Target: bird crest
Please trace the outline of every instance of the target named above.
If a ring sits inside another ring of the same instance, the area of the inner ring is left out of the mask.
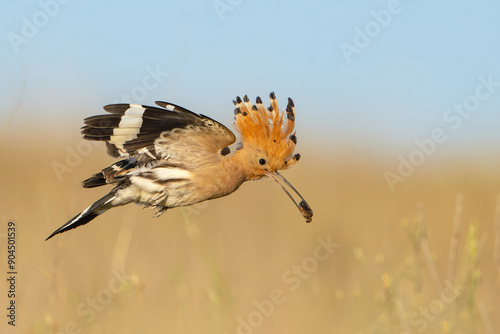
[[[272,92],[270,96],[271,105],[266,109],[263,104],[261,98],[257,96],[255,106],[251,103],[245,94],[243,102],[239,96],[232,102],[236,105],[235,112],[235,127],[241,136],[241,142],[244,149],[252,148],[267,156],[266,163],[269,170],[273,171],[286,169],[298,162],[300,158],[300,154],[292,155],[297,141],[294,131],[295,123],[295,115],[294,104],[291,98],[288,98],[288,104],[286,109],[280,113],[275,94]]]

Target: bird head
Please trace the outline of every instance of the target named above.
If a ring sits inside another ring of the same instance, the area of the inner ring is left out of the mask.
[[[266,109],[258,96],[255,105],[252,105],[245,94],[243,101],[238,96],[234,102],[235,106],[235,127],[241,136],[242,152],[243,158],[248,170],[247,180],[258,179],[270,173],[289,168],[300,160],[300,154],[293,154],[297,140],[294,132],[295,114],[293,101],[289,97],[286,111],[280,113],[275,95],[270,93],[271,105]]]
[[[238,96],[235,101],[235,126],[241,137],[241,146],[238,153],[240,160],[245,165],[246,175],[246,180],[255,180],[267,176],[279,184],[296,205],[309,223],[312,218],[312,211],[307,203],[295,189],[278,171],[286,169],[298,162],[301,154],[293,154],[297,141],[294,130],[295,124],[295,112],[293,100],[288,97],[288,105],[284,111],[280,113],[275,94],[270,92],[270,108],[265,108],[260,97],[256,97],[256,103],[252,104],[245,94],[243,100]],[[297,203],[285,186],[292,189],[302,200]]]

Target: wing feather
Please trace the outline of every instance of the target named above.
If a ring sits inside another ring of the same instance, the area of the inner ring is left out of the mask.
[[[235,142],[235,135],[227,127],[205,115],[195,113],[173,103],[159,101],[155,103],[162,108],[133,104],[114,104],[103,107],[109,114],[92,116],[85,119],[81,131],[85,139],[106,142],[108,154],[114,157],[134,158],[141,164],[160,159],[169,159],[175,162],[181,162],[187,166],[195,167],[200,164],[211,160],[216,161],[220,158],[220,151]]]

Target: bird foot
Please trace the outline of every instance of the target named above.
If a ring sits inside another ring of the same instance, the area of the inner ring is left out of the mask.
[[[158,206],[150,206],[150,208],[154,210],[153,217],[156,218],[160,217],[167,209],[166,207]]]
[[[164,191],[162,192],[160,192],[151,197],[152,206],[159,206],[161,202],[165,201],[167,197],[167,193]]]

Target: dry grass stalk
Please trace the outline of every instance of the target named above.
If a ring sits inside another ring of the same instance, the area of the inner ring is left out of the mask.
[[[450,243],[450,248],[448,266],[447,280],[453,285],[455,284],[455,277],[456,267],[458,248],[460,238],[461,220],[462,213],[463,209],[463,198],[462,194],[458,194],[456,200],[455,213],[453,223],[453,228],[452,237]]]
[[[431,252],[428,238],[423,211],[423,206],[421,202],[417,204],[419,224],[421,225],[420,244],[425,261],[433,283],[435,289],[438,294],[442,291],[442,284],[439,278]]]

